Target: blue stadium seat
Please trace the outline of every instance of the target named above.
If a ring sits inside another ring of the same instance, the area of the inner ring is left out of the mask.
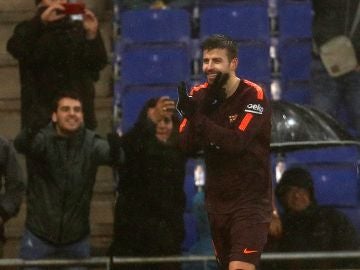
[[[312,6],[310,0],[278,0],[278,8],[279,42],[277,47],[278,53],[278,58],[280,62],[280,70],[283,82],[283,95],[283,99],[298,103],[305,104],[310,102],[310,98],[309,87],[306,82],[310,80],[311,50],[312,52],[312,31],[311,27],[312,19]],[[304,87],[304,91],[300,90]]]
[[[182,245],[184,247],[182,247],[184,251],[188,251],[193,245],[197,240],[196,221],[196,219],[194,215],[190,212],[186,212],[184,213],[185,233],[185,238]]]
[[[279,36],[281,40],[291,39],[296,38],[310,38],[312,35],[311,25],[312,23],[312,6],[310,0],[301,0],[303,1],[295,0],[283,0],[278,2],[278,14],[279,22],[278,20],[279,30]]]
[[[196,217],[195,217],[192,209],[193,199],[197,191],[194,182],[194,168],[196,163],[196,159],[188,159],[186,166],[186,173],[184,185],[184,189],[186,196],[186,206],[184,215],[185,231],[185,238],[183,244],[183,250],[188,251],[189,249],[198,238],[196,223]]]
[[[150,9],[144,9],[140,10],[128,10],[121,13],[121,34],[122,40],[126,43],[142,43],[175,42],[189,42],[191,30],[190,25],[190,15],[187,11],[180,9],[152,10]]]
[[[200,16],[200,39],[203,39],[212,34],[219,33],[229,36],[236,40],[260,40],[268,42],[270,36],[269,19],[268,20],[267,6],[265,3],[254,1],[244,1],[241,5],[240,1],[236,4],[217,6],[205,8],[201,9]]]
[[[200,39],[203,39],[212,34],[219,33],[227,35],[237,41],[239,46],[239,65],[237,71],[238,76],[257,82],[269,83],[271,75],[270,56],[270,37],[269,20],[267,12],[267,3],[264,1],[237,1],[230,4],[228,0],[229,4],[217,5],[201,8],[200,19]]]
[[[311,90],[309,81],[288,81],[284,80],[282,83],[282,88],[281,86],[282,91],[281,98],[284,100],[295,103],[302,104],[310,104],[311,96]]]
[[[278,55],[280,63],[280,69],[283,79],[288,80],[310,80],[311,53],[312,47],[311,39],[297,40],[296,39],[292,40],[283,40],[285,41],[280,42],[278,49]]]
[[[168,96],[173,99],[177,99],[177,91],[176,85],[171,85],[167,86],[148,86],[130,87],[126,87],[121,90],[120,103],[122,107],[123,116],[122,121],[122,125],[121,127],[123,132],[127,131],[132,127],[136,120],[142,108],[147,100],[151,98],[163,96]]]
[[[206,7],[216,5],[229,5],[243,3],[253,3],[255,2],[260,3],[267,4],[268,0],[202,0],[198,2],[201,7]]]
[[[350,221],[354,226],[357,231],[357,234],[360,235],[360,208],[348,207],[337,207],[337,209],[344,213],[347,216]]]
[[[353,122],[351,118],[351,114],[348,107],[346,106],[340,106],[340,107],[336,113],[336,118],[347,130],[351,134],[356,137],[357,136],[357,132],[353,124]]]
[[[354,146],[340,146],[338,147],[329,147],[327,148],[302,150],[286,153],[285,160],[288,168],[299,166],[309,170],[314,179],[315,191],[319,204],[324,205],[330,205],[338,207],[357,207],[359,204],[359,184],[358,161],[360,157],[360,152],[358,147]]]
[[[190,68],[191,68],[189,51],[186,47],[178,46],[134,46],[125,48],[122,54],[121,70],[122,70],[121,76],[123,85],[128,86],[126,85],[164,84],[177,83],[181,81],[186,81],[190,76]]]
[[[341,162],[334,164],[316,164],[307,164],[315,181],[315,186],[316,194],[319,203],[323,205],[346,206],[354,206],[358,205],[358,199],[359,187],[356,163],[342,163]]]
[[[238,56],[239,60],[239,64],[237,70],[237,74],[239,77],[259,82],[257,81],[269,83],[271,75],[270,58],[270,53],[268,44],[264,42],[239,42],[239,52]]]

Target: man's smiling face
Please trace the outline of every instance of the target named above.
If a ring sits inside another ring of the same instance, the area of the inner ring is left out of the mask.
[[[231,75],[234,74],[237,66],[237,58],[235,58],[230,61],[226,49],[212,49],[210,50],[204,50],[203,55],[203,60],[202,69],[204,73],[207,77],[207,81],[208,81],[210,85],[214,80],[217,74],[220,72],[223,74],[227,73]]]
[[[59,100],[58,104],[57,109],[52,115],[52,120],[56,125],[57,130],[59,135],[66,136],[70,135],[78,131],[82,126],[84,122],[83,115],[82,106],[80,101],[75,99],[65,97]]]

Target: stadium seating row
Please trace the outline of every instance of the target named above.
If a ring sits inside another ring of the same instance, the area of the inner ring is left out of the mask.
[[[121,39],[116,54],[121,56],[121,85],[117,89],[126,101],[128,95],[132,95],[132,89],[136,89],[137,94],[142,89],[146,91],[144,86],[148,86],[149,92],[168,89],[170,94],[176,90],[176,86],[179,81],[191,81],[194,74],[194,62],[201,62],[198,41],[213,33],[221,33],[229,35],[239,42],[239,56],[240,64],[237,71],[239,76],[255,81],[268,89],[273,72],[271,65],[270,49],[272,32],[270,31],[267,1],[229,1],[228,5],[215,5],[202,6],[200,14],[200,28],[199,39],[191,39],[191,15],[187,10],[181,9],[153,10],[126,10],[121,13]],[[308,101],[309,90],[298,91],[299,87],[305,87],[309,88],[307,82],[310,75],[311,43],[311,7],[309,1],[282,1],[279,5],[279,36],[276,56],[280,62],[283,97],[288,100],[303,103]],[[124,130],[131,125],[138,111],[128,111],[124,109]],[[132,114],[131,118],[125,114]]]

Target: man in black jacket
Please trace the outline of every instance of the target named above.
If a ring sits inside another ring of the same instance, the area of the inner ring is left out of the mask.
[[[7,49],[19,62],[21,86],[21,114],[22,126],[28,126],[34,123],[44,126],[49,122],[51,113],[51,105],[54,98],[63,88],[74,89],[80,96],[83,101],[84,119],[86,127],[90,129],[96,129],[96,121],[94,109],[94,82],[98,80],[100,70],[105,67],[107,60],[106,51],[98,28],[99,24],[95,15],[89,10],[85,8],[82,21],[73,21],[70,16],[64,14],[64,4],[67,0],[36,0],[37,10],[34,18],[22,22],[17,25],[12,36],[7,43]]]
[[[0,137],[0,205],[0,257],[2,257],[3,251],[3,245],[5,240],[4,229],[4,225],[6,221],[17,214],[19,210],[24,192],[23,174],[16,157],[16,154],[12,145],[9,141],[5,139]]]
[[[89,216],[90,206],[97,169],[99,165],[112,164],[109,143],[97,136],[94,132],[83,127],[83,118],[82,105],[76,93],[66,93],[58,97],[55,102],[55,106],[52,115],[52,123],[34,134],[34,130],[25,129],[15,138],[15,146],[18,151],[26,155],[31,161],[32,169],[28,177],[27,200],[27,210],[25,230],[21,244],[20,257],[24,259],[40,259],[53,257],[60,258],[81,258],[90,256],[89,235],[90,231]],[[117,149],[120,153],[122,149]]]
[[[312,178],[309,172],[301,168],[291,168],[285,172],[276,188],[276,195],[284,210],[282,217],[283,233],[278,241],[276,251],[285,252],[300,252],[318,251],[356,250],[358,247],[358,240],[356,232],[353,226],[344,214],[331,207],[326,207],[317,205]],[[333,260],[324,260],[322,261],[293,261],[283,265],[276,267],[276,269],[293,269],[291,270],[312,268],[321,269],[332,269],[345,266],[346,261],[342,260],[337,262]]]

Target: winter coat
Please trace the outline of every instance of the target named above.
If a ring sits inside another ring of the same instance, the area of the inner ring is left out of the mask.
[[[357,250],[359,244],[356,230],[344,214],[334,208],[329,207],[319,206],[314,203],[301,213],[294,214],[285,212],[282,217],[283,235],[279,240],[273,251],[286,252],[300,252],[323,251],[344,251]],[[276,269],[297,269],[312,268],[327,269],[346,266],[348,267],[357,262],[351,261],[339,260],[338,262],[329,260],[321,261],[302,261],[298,260],[282,264],[280,262]]]
[[[30,140],[26,131],[21,132],[15,139],[15,146],[18,151],[24,154],[31,162],[31,167],[29,171],[27,193],[27,205],[26,228],[38,237],[54,244],[67,244],[76,242],[87,236],[90,231],[89,216],[90,206],[97,169],[99,165],[110,164],[109,145],[107,141],[102,139],[92,131],[83,128],[74,135],[69,137],[58,136],[54,126],[50,124],[36,135],[34,139]]]
[[[125,165],[119,169],[118,197],[116,205],[114,228],[114,240],[111,251],[116,255],[141,256],[180,255],[182,242],[184,238],[184,225],[183,216],[185,205],[185,194],[183,190],[186,160],[177,143],[177,131],[175,126],[173,136],[167,143],[160,142],[155,135],[155,125],[144,114],[133,128],[120,139],[125,152]]]
[[[22,200],[24,193],[25,188],[23,176],[21,168],[17,160],[15,151],[11,143],[5,139],[0,137],[0,203],[0,216],[3,222],[6,222],[8,219],[14,216],[18,213]],[[4,241],[5,238],[4,233],[4,224],[2,223],[0,226],[0,241]]]
[[[34,18],[20,23],[16,26],[13,34],[7,44],[7,49],[9,53],[19,61],[21,88],[21,112],[22,126],[28,126],[35,122],[39,125],[46,126],[50,119],[53,100],[60,91],[77,91],[82,100],[84,113],[84,118],[86,127],[92,129],[96,128],[96,121],[94,109],[94,98],[95,94],[94,83],[99,77],[99,71],[104,68],[107,62],[107,56],[100,32],[94,40],[87,40],[81,22],[72,22],[66,19],[51,23],[45,26],[40,19],[40,14],[37,14]]]

